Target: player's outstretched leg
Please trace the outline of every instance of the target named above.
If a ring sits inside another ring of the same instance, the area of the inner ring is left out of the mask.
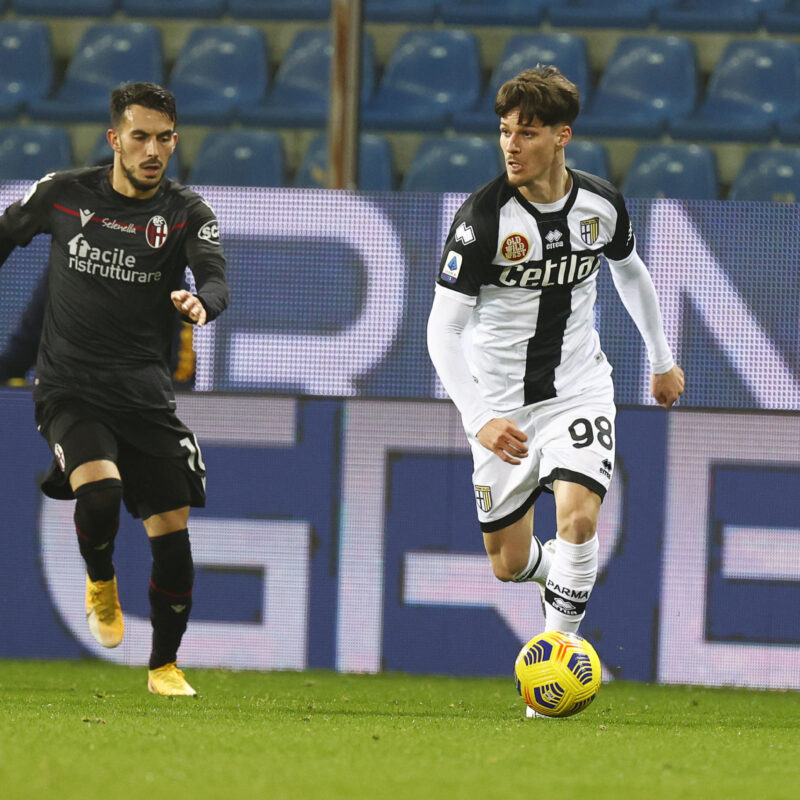
[[[87,622],[94,637],[103,647],[112,648],[121,644],[124,632],[124,622],[118,595],[118,588],[113,563],[114,540],[119,526],[119,513],[122,496],[122,483],[119,479],[109,478],[84,484],[75,490],[76,502],[74,518],[80,551],[87,568],[85,603]]]
[[[174,696],[195,696],[196,692],[187,681],[184,674],[176,665],[177,652],[188,622],[192,604],[192,592],[194,572],[188,533],[186,528],[149,539],[153,560],[149,594],[153,632],[152,647],[149,665],[148,688],[151,693]]]

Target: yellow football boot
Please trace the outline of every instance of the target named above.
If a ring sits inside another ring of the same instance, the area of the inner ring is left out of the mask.
[[[118,646],[123,639],[124,627],[124,621],[119,600],[116,576],[109,581],[99,581],[93,582],[87,574],[86,583],[86,597],[85,601],[87,620],[91,631],[95,638],[103,647],[110,648]]]
[[[149,670],[148,677],[148,690],[154,694],[172,696],[196,696],[196,692],[186,680],[184,673],[177,666],[174,661],[156,669]]]

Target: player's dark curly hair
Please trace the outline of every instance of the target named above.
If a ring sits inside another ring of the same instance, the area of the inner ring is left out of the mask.
[[[123,117],[125,110],[132,105],[139,105],[160,112],[169,118],[174,126],[177,122],[177,113],[174,95],[168,90],[154,83],[146,82],[125,83],[111,92],[110,111],[111,127],[117,128]]]
[[[557,67],[550,65],[538,65],[522,72],[501,86],[497,95],[494,108],[496,114],[501,117],[518,108],[520,124],[530,124],[537,118],[543,125],[572,124],[580,111],[580,96],[577,86],[566,78]]]

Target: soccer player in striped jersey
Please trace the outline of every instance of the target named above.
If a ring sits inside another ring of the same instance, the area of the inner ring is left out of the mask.
[[[645,341],[652,371],[651,392],[658,403],[669,409],[684,390],[684,376],[665,338],[657,296],[647,269],[637,253],[634,234],[622,196],[614,186],[596,176],[565,167],[565,153],[579,109],[579,94],[575,85],[553,66],[536,66],[501,86],[495,102],[506,172],[471,195],[456,213],[444,248],[428,328],[428,350],[443,384],[460,412],[473,455],[473,477],[478,516],[493,574],[502,581],[537,581],[543,596],[547,630],[577,632],[595,582],[598,562],[597,518],[613,472],[615,445],[615,409],[610,366],[602,350],[593,321],[597,275],[605,256],[617,291]],[[554,494],[557,523],[556,537],[543,545],[533,534],[534,503],[543,490]]]

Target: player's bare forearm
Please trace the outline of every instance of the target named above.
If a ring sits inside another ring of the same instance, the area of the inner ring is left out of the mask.
[[[205,308],[197,296],[192,294],[186,290],[176,290],[171,293],[171,299],[175,308],[186,316],[199,326],[204,325],[207,317]]]
[[[502,460],[511,464],[521,464],[519,459],[527,457],[528,451],[525,442],[528,438],[526,434],[518,428],[514,421],[508,418],[495,418],[486,423],[478,432],[476,437],[482,446],[493,452]]]
[[[685,379],[684,372],[679,366],[675,365],[668,372],[652,375],[650,383],[651,394],[659,404],[665,408],[670,408],[684,391],[685,387]]]

